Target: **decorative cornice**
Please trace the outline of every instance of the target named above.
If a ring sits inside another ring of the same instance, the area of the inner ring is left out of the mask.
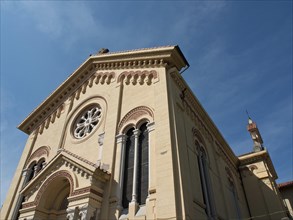
[[[81,161],[85,162],[86,164],[90,165],[95,168],[97,168],[103,172],[107,174],[111,174],[108,171],[103,168],[100,164],[96,164],[86,159],[71,152],[63,148],[64,149],[60,149],[60,151],[62,151]]]
[[[257,162],[262,161],[266,162],[268,168],[274,178],[275,179],[279,178],[278,177],[273,164],[271,160],[270,156],[267,150],[261,150],[263,151],[249,153],[238,157],[240,162],[240,166],[241,168],[245,166],[250,165]]]
[[[91,85],[92,76],[98,71],[106,70],[109,71],[118,69],[147,68],[174,66],[179,70],[189,65],[178,46],[167,46],[158,48],[146,49],[115,53],[102,54],[89,57],[86,61],[63,82],[57,89],[34,110],[18,127],[19,129],[28,134],[30,134],[52,115],[54,115],[57,109],[74,93],[79,90],[82,85],[86,85],[85,88],[89,85]]]

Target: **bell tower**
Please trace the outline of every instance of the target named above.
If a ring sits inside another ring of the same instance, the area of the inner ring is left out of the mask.
[[[254,144],[253,146],[253,150],[254,152],[258,152],[264,150],[263,143],[263,141],[260,133],[256,123],[249,117],[248,121],[247,130],[248,130],[250,134]]]

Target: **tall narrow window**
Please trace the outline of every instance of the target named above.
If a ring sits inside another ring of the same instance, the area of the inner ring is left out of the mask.
[[[133,131],[135,129],[130,129],[127,133],[126,148],[125,157],[124,176],[123,190],[122,203],[123,208],[128,208],[130,201],[131,203],[132,195],[133,179],[134,159],[134,141],[135,143]]]
[[[123,186],[122,201],[122,205],[124,209],[128,208],[130,202],[134,202],[140,205],[146,204],[145,203],[148,195],[149,181],[149,132],[147,128],[147,123],[143,123],[139,129],[130,129],[126,134],[127,137],[125,147],[124,169]]]
[[[231,192],[232,200],[231,198],[232,203],[233,203],[231,207],[235,206],[234,207],[236,214],[236,218],[234,219],[241,219],[241,214],[239,204],[238,198],[237,194],[236,189],[233,178],[231,171],[226,167],[227,176],[229,184],[229,189]]]
[[[138,195],[137,200],[138,204],[145,204],[146,199],[148,195],[148,181],[149,163],[148,152],[149,148],[148,137],[148,132],[147,127],[145,122],[140,128],[141,134],[140,132],[139,143],[139,148],[138,173]]]
[[[212,198],[211,184],[210,181],[208,166],[207,161],[207,157],[205,152],[203,148],[201,146],[200,148],[198,143],[197,142],[198,148],[198,160],[200,175],[202,189],[204,202],[206,206],[206,212],[209,218],[213,218],[211,217],[214,216],[214,210]]]

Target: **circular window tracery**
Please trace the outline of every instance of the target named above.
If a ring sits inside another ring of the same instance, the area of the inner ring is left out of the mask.
[[[94,106],[92,106],[79,115],[75,121],[75,123],[73,129],[73,134],[75,138],[80,139],[85,137],[91,133],[98,124],[100,121],[102,114],[102,110],[100,106],[96,105]]]

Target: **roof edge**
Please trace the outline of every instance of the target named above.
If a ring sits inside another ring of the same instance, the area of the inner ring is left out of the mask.
[[[136,67],[139,68],[145,68],[154,67],[154,65],[161,66],[171,65],[175,66],[179,71],[183,68],[189,65],[178,45],[174,46],[167,46],[141,49],[101,54],[91,56],[87,59],[59,86],[38,106],[18,125],[18,129],[28,134],[30,134],[37,128],[70,97],[73,93],[97,71],[108,70],[113,70],[123,68],[134,68],[127,65],[132,61],[146,61],[144,62],[137,62]],[[148,64],[151,59],[161,61],[157,64]],[[122,62],[122,68],[120,65]]]

